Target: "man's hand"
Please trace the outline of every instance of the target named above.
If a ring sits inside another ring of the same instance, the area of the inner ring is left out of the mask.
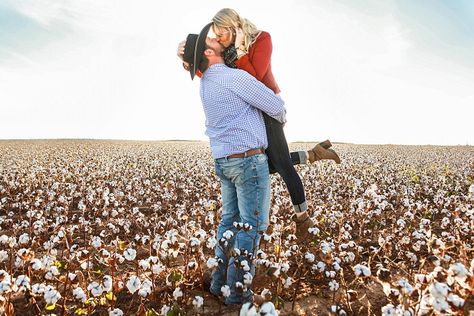
[[[188,71],[189,71],[189,63],[183,60],[184,53],[186,41],[185,39],[184,41],[180,42],[177,49],[177,56],[181,59],[183,64],[183,68]]]
[[[181,42],[180,42],[177,49],[177,55],[182,61],[183,59],[183,57],[185,48],[186,40],[185,40]]]

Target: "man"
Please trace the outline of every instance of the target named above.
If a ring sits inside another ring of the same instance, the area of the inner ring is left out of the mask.
[[[286,111],[282,99],[246,71],[226,67],[222,56],[223,48],[215,39],[207,37],[211,23],[204,27],[200,34],[188,34],[184,51],[183,60],[189,64],[189,69],[192,80],[198,70],[202,73],[200,85],[200,94],[206,118],[206,133],[209,137],[216,173],[220,179],[222,199],[222,214],[217,233],[218,244],[215,251],[220,261],[217,269],[212,275],[210,292],[220,296],[222,287],[226,285],[230,286],[230,294],[225,300],[225,304],[240,304],[252,300],[252,292],[244,286],[244,279],[249,283],[256,271],[250,256],[246,256],[245,252],[255,254],[258,248],[261,235],[267,228],[269,223],[270,195],[270,186],[269,171],[265,149],[268,145],[262,111],[284,124]],[[229,250],[239,249],[235,256],[230,256]],[[244,229],[234,223],[248,224]]]

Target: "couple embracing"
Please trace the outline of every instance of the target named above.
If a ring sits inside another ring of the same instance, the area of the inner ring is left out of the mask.
[[[184,68],[190,72],[192,80],[196,75],[200,77],[200,95],[206,119],[206,134],[209,138],[216,173],[220,179],[222,200],[222,211],[216,237],[218,241],[232,234],[228,249],[236,249],[240,256],[230,256],[228,251],[218,244],[214,252],[219,259],[219,265],[212,275],[210,290],[212,294],[219,296],[223,287],[227,285],[231,292],[225,299],[225,304],[241,304],[256,299],[249,288],[237,288],[246,281],[251,280],[256,272],[254,264],[244,253],[253,254],[257,252],[261,236],[269,224],[270,198],[270,173],[276,172],[281,175],[288,189],[294,209],[292,218],[295,222],[298,241],[303,241],[314,224],[309,215],[302,182],[293,164],[311,163],[328,158],[340,164],[340,159],[328,140],[320,143],[310,150],[290,153],[283,129],[286,119],[284,102],[279,95],[280,91],[271,69],[272,40],[269,33],[258,30],[254,24],[242,17],[234,10],[226,8],[219,11],[199,34],[189,34],[185,40],[178,45],[178,56],[182,59]],[[240,230],[233,223],[247,223],[250,229]],[[235,260],[248,263],[247,269],[237,267]]]

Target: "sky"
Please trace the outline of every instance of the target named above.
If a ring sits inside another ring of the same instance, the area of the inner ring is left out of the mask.
[[[261,29],[270,33],[273,41],[272,69],[280,87],[287,111],[286,137],[289,142],[325,140],[362,144],[457,145],[474,145],[474,0],[294,0],[252,1],[204,0],[198,1],[110,0],[0,0],[0,139],[47,139],[52,138],[154,140],[207,140],[205,133],[205,120],[199,95],[199,77],[192,81],[176,55],[177,44],[189,33],[198,33],[221,8],[230,6]]]

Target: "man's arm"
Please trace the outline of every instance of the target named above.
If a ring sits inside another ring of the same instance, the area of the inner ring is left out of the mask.
[[[259,109],[277,120],[281,123],[286,123],[286,110],[284,106],[284,101],[270,89],[247,72],[240,70],[236,70],[236,74],[231,88],[236,94],[249,104]]]

